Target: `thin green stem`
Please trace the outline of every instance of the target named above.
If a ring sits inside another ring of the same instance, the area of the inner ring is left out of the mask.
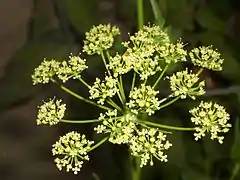
[[[60,121],[60,122],[67,123],[74,123],[78,124],[87,123],[95,123],[103,121],[98,119],[86,120],[67,120],[63,119],[61,120]]]
[[[55,80],[52,80],[53,82],[58,84],[61,89],[73,96],[76,97],[76,98],[81,100],[85,102],[93,105],[98,107],[102,109],[108,110],[112,110],[111,108],[101,105],[98,104],[90,100],[83,97],[76,93],[72,91],[66,87],[57,83]]]
[[[111,76],[111,74],[107,66],[106,59],[104,54],[102,50],[101,52],[101,56],[106,69],[109,76]]]
[[[143,124],[150,125],[150,126],[162,128],[167,129],[181,131],[193,131],[196,129],[194,128],[179,127],[166,125],[150,122],[151,121],[147,121],[139,120],[138,118],[137,122],[141,124]]]
[[[163,105],[159,107],[159,110],[170,105],[175,102],[181,97],[179,96],[177,97],[176,97],[170,101],[165,104],[163,104]]]
[[[133,91],[135,84],[136,76],[136,72],[134,71],[132,82],[131,89],[131,91]]]
[[[239,163],[236,163],[233,170],[232,174],[230,178],[230,180],[234,180],[237,175],[239,171],[240,167]]]
[[[133,155],[131,159],[132,163],[132,180],[140,180],[141,178],[141,171],[140,162],[140,158],[138,157],[133,157]]]
[[[79,80],[89,89],[91,86],[85,81],[80,77],[79,76]]]
[[[200,68],[197,73],[198,76],[202,73],[204,69],[202,68]]]
[[[161,79],[168,68],[169,66],[169,64],[167,64],[164,69],[161,73],[160,75],[154,84],[153,87],[154,89],[156,87]]]
[[[137,0],[137,6],[138,20],[138,26],[140,30],[144,24],[144,19],[143,4],[143,0]]]
[[[115,108],[119,111],[122,112],[122,110],[113,100],[109,98],[107,101],[107,103],[111,105],[111,106]]]
[[[126,102],[126,96],[125,95],[123,83],[122,76],[120,75],[119,79],[120,81],[120,85],[119,83],[120,88],[118,89],[120,89],[120,93],[122,97],[124,105]]]
[[[93,146],[91,147],[89,151],[91,151],[97,148],[104,143],[110,138],[108,136],[104,138],[103,139]]]

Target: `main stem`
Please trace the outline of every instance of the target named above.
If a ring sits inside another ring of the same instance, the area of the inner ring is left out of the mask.
[[[140,180],[141,178],[141,171],[140,162],[140,158],[136,157],[134,157],[130,155],[131,156],[130,160],[132,161],[131,165],[132,163],[132,180]]]
[[[137,0],[137,6],[138,20],[138,26],[140,30],[144,24],[144,20],[143,5],[143,0]]]

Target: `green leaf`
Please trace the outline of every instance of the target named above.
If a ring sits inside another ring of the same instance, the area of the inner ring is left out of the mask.
[[[35,42],[37,43],[28,44],[22,48],[14,54],[6,68],[4,77],[0,81],[0,88],[1,86],[0,92],[1,96],[0,97],[0,101],[1,103],[0,108],[6,108],[22,99],[27,98],[35,93],[41,86],[33,86],[32,84],[31,75],[36,67],[42,62],[44,57],[48,59],[54,58],[57,59],[61,59],[67,56],[72,50],[72,46],[64,44],[58,44],[51,42]]]
[[[62,8],[66,10],[65,11],[72,25],[80,32],[84,33],[90,29],[93,25],[97,23],[97,17],[100,16],[96,13],[98,12],[97,6],[98,1],[92,0],[85,0],[87,1],[79,0],[60,0],[60,2],[59,2]]]
[[[186,169],[182,171],[181,178],[183,180],[212,180],[212,178],[208,176],[208,175],[203,172],[202,172],[195,170],[194,169],[189,167],[189,168]]]
[[[225,35],[229,34],[228,29],[226,27],[226,23],[215,15],[213,13],[211,9],[205,8],[200,8],[196,13],[196,19],[199,24],[203,27],[208,29],[208,31],[212,31],[216,33],[216,32],[220,34]]]

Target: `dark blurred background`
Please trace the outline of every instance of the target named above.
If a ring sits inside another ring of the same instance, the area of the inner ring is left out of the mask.
[[[86,133],[90,139],[99,140],[92,132],[93,125],[80,126],[60,125],[53,127],[36,127],[36,106],[41,104],[42,100],[55,96],[63,98],[68,107],[66,117],[81,118],[96,118],[100,110],[79,101],[60,91],[55,85],[33,86],[31,82],[31,74],[44,58],[62,60],[67,58],[69,53],[78,54],[81,50],[85,32],[89,30],[92,26],[101,23],[111,23],[120,27],[124,39],[128,32],[132,33],[137,30],[137,11],[136,0],[22,0],[0,0],[0,180],[20,180],[81,179],[85,180],[96,179],[93,173],[97,174],[101,180],[113,180],[128,179],[129,166],[126,147],[122,147],[106,144],[91,154],[91,162],[85,164],[80,174],[75,176],[70,173],[60,172],[55,167],[51,153],[51,145],[64,133],[74,129]],[[177,132],[170,136],[173,146],[169,152],[169,162],[165,164],[155,161],[155,166],[143,169],[142,179],[151,180],[240,180],[240,128],[239,123],[240,105],[240,0],[155,0],[159,14],[154,16],[151,0],[144,0],[144,9],[145,25],[149,22],[159,24],[170,34],[172,42],[181,37],[183,41],[187,43],[189,48],[200,45],[212,45],[220,50],[225,60],[223,72],[214,73],[206,70],[201,77],[207,81],[207,94],[199,100],[211,99],[224,105],[231,116],[232,130],[227,134],[223,146],[206,138],[198,143],[194,142],[192,133]],[[186,100],[181,101],[157,114],[162,123],[180,125],[178,126],[189,125],[189,117],[188,110],[199,103]],[[91,69],[83,76],[87,81],[92,82],[95,76],[100,75],[101,69],[100,62],[97,57],[88,58],[88,64]],[[71,80],[67,85],[88,98],[88,92],[84,87]]]

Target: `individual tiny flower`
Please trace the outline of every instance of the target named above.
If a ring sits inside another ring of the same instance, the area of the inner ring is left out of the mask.
[[[44,59],[44,61],[35,69],[33,74],[32,77],[33,85],[39,84],[40,83],[45,84],[49,83],[49,82],[54,75],[55,75],[59,68],[60,63],[55,60],[51,60],[51,61]]]
[[[159,109],[160,102],[156,96],[159,92],[154,90],[151,86],[147,86],[143,84],[141,84],[140,88],[136,88],[136,87],[131,91],[130,92],[129,96],[130,100],[127,104],[127,105],[133,113],[137,113],[139,112],[146,113],[150,116],[157,110]]]
[[[89,156],[86,154],[91,150],[91,146],[94,142],[86,139],[85,135],[82,135],[76,132],[72,131],[61,137],[60,138],[53,146],[52,152],[53,156],[57,156],[54,161],[55,161],[57,167],[60,171],[65,167],[67,172],[71,171],[75,174],[76,174],[81,170],[82,166],[84,160],[87,161],[89,160]]]
[[[195,140],[197,140],[205,136],[205,133],[210,133],[211,135],[211,139],[217,139],[219,143],[223,143],[224,136],[223,138],[222,134],[228,132],[231,125],[228,121],[230,119],[230,115],[228,114],[223,106],[216,104],[218,103],[207,102],[203,102],[203,101],[198,105],[200,106],[196,107],[189,111],[192,115],[191,120],[196,126],[196,132],[195,134],[194,132]]]
[[[76,79],[80,78],[81,76],[81,72],[88,68],[88,66],[86,64],[86,60],[79,57],[80,56],[75,56],[71,55],[69,57],[69,61],[63,61],[59,67],[59,68],[56,73],[59,79],[63,81],[64,83],[71,78]]]
[[[133,135],[134,131],[136,128],[135,124],[133,122],[136,117],[132,114],[127,114],[123,116],[118,116],[117,111],[118,110],[110,110],[103,114],[101,112],[99,119],[100,120],[102,120],[102,124],[94,128],[95,131],[97,131],[97,133],[109,133],[110,135],[109,141],[115,144],[123,144],[128,143]]]
[[[193,49],[189,54],[190,57],[193,64],[197,66],[203,67],[212,70],[217,71],[221,71],[222,69],[222,65],[224,60],[220,58],[220,53],[216,50],[214,50],[212,46],[206,46],[208,47],[203,46],[202,47],[196,48]]]
[[[187,72],[189,71],[188,70],[187,68],[186,70],[178,72],[174,74],[170,77],[170,88],[173,93],[172,95],[175,96],[180,96],[181,99],[185,99],[188,96],[192,98],[194,101],[196,98],[196,96],[200,96],[204,94],[205,92],[204,88],[205,84],[205,82],[204,81],[198,82],[199,81],[199,77],[196,74]]]
[[[102,50],[106,50],[112,47],[114,42],[114,36],[120,34],[120,29],[115,26],[111,26],[110,24],[106,25],[103,25],[99,24],[101,25],[95,26],[88,32],[86,32],[86,39],[84,42],[84,44],[83,51],[90,55],[97,53],[97,54],[101,54]]]
[[[180,41],[175,44],[170,43],[166,43],[166,44],[162,46],[158,46],[156,49],[157,53],[158,51],[158,56],[156,56],[156,59],[163,60],[167,64],[173,63],[182,62],[186,61],[187,59],[186,60],[187,53],[184,49],[184,44]]]
[[[153,157],[154,157],[163,162],[167,162],[167,155],[163,152],[168,149],[173,145],[166,139],[166,135],[165,135],[156,128],[143,128],[142,130],[138,130],[136,135],[132,137],[130,144],[131,153],[133,156],[140,157],[141,160],[140,167],[147,165],[149,161],[151,166],[153,165]]]
[[[103,105],[106,98],[108,97],[112,97],[118,92],[117,83],[117,79],[114,78],[110,76],[106,76],[104,81],[100,82],[102,81],[98,78],[96,78],[96,81],[95,81],[93,86],[91,87],[90,87],[89,91],[90,95],[90,99],[100,99],[96,102]]]
[[[66,108],[66,104],[64,104],[63,105],[62,100],[58,100],[54,98],[55,99],[51,99],[47,102],[45,102],[40,106],[38,106],[37,122],[37,125],[42,125],[40,124],[47,125],[51,125],[49,126],[55,125],[62,119],[63,119],[65,112]]]

